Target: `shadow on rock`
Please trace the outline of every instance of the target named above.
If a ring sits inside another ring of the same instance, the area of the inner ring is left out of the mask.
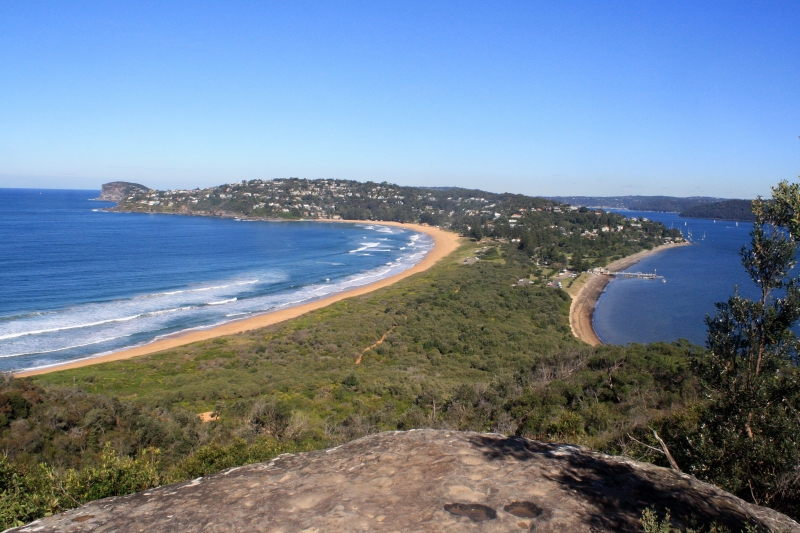
[[[470,438],[470,442],[490,460],[514,460],[527,463],[525,469],[537,463],[542,465],[542,476],[560,485],[565,490],[564,498],[579,498],[590,505],[585,507],[591,510],[590,524],[594,529],[611,530],[626,530],[640,526],[641,511],[652,506],[660,513],[667,509],[671,511],[673,521],[684,527],[709,526],[714,523],[724,526],[735,532],[743,530],[746,524],[762,524],[743,513],[733,497],[690,476],[650,465],[630,462],[623,458],[602,455],[574,445],[535,442],[519,437],[504,437],[489,435],[478,435]],[[551,501],[551,507],[559,506],[557,501]]]

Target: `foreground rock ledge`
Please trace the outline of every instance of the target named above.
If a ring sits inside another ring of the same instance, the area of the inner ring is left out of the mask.
[[[313,533],[363,531],[434,532],[461,531],[504,532],[641,531],[639,519],[644,507],[668,508],[683,525],[691,514],[702,524],[716,521],[735,530],[748,518],[774,531],[800,532],[800,525],[782,514],[747,503],[715,487],[670,470],[569,445],[550,444],[492,434],[428,430],[389,432],[369,436],[332,449],[279,457],[270,462],[231,469],[219,474],[123,497],[105,499],[10,531],[26,532],[183,532],[254,532]]]

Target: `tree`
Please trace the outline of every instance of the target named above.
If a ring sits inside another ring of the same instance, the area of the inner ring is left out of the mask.
[[[481,220],[478,218],[476,218],[471,221],[470,226],[470,236],[479,241],[483,239],[484,235],[483,229],[481,224]]]
[[[800,318],[800,279],[792,274],[800,239],[800,192],[797,185],[784,182],[773,188],[772,200],[755,200],[753,210],[756,217],[749,246],[741,248],[742,263],[759,291],[759,297],[752,301],[737,292],[726,302],[716,304],[716,315],[705,317],[708,329],[707,352],[695,358],[694,367],[709,402],[700,413],[697,433],[690,438],[691,445],[688,454],[691,472],[756,503],[770,506],[796,516],[800,513],[800,450],[797,441],[800,430],[800,373],[798,369],[798,339],[792,328]]]

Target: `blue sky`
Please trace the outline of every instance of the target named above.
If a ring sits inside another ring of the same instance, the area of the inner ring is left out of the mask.
[[[438,186],[451,185],[543,195],[597,195],[652,194],[745,197],[769,194],[769,186],[783,179],[797,180],[800,161],[800,1],[781,2],[307,2],[49,2],[7,1],[0,3],[0,187],[98,188],[104,181],[131,180],[156,188],[203,186],[251,178],[340,178]]]

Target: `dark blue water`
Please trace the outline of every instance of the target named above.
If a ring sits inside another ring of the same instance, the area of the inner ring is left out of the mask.
[[[191,328],[202,328],[323,297],[400,272],[418,262],[433,245],[429,237],[397,228],[372,225],[306,222],[253,222],[185,216],[109,213],[99,210],[114,204],[88,200],[99,195],[97,191],[0,189],[0,370],[37,367],[118,350]]]
[[[734,286],[738,285],[741,294],[752,298],[758,295],[756,288],[743,268],[738,254],[744,244],[749,243],[752,224],[727,221],[679,218],[677,214],[646,212],[619,211],[626,216],[643,216],[681,230],[685,237],[691,232],[694,245],[669,249],[647,258],[628,270],[647,272],[655,271],[666,278],[666,282],[631,279],[616,279],[610,283],[598,303],[594,316],[594,327],[599,337],[606,343],[620,344],[678,340],[682,338],[703,346],[706,338],[705,314],[715,314],[714,302],[726,301],[734,292]]]

